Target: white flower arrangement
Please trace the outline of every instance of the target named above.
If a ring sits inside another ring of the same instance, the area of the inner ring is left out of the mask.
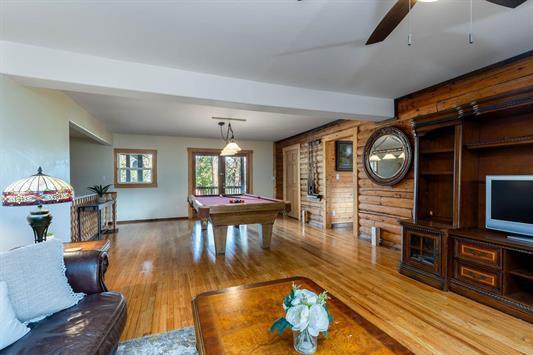
[[[271,326],[271,332],[277,329],[280,334],[288,327],[295,331],[308,331],[311,336],[316,337],[321,332],[327,336],[327,331],[330,323],[333,319],[327,307],[326,302],[328,298],[327,291],[323,291],[320,295],[306,289],[302,289],[297,285],[293,284],[290,294],[283,300],[283,307],[286,313],[285,317],[280,318]]]

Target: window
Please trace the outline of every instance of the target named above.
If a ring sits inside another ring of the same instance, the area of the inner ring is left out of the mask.
[[[190,169],[189,173],[190,193],[198,196],[242,194],[251,192],[251,165],[252,151],[242,151],[237,155],[224,157],[219,156],[220,150],[208,149],[189,149],[189,155]]]
[[[114,176],[115,187],[119,188],[152,187],[157,187],[157,151],[155,150],[127,149],[114,149],[115,161],[115,178]]]

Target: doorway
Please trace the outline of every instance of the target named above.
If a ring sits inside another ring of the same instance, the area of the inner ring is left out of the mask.
[[[288,216],[298,219],[300,219],[300,198],[301,194],[300,181],[300,144],[294,145],[283,148],[283,200],[291,202],[291,210]]]
[[[323,204],[324,217],[323,230],[330,229],[334,226],[339,226],[352,225],[353,235],[357,237],[359,228],[358,209],[358,181],[357,158],[357,149],[358,127],[353,128],[321,137],[324,161],[325,192],[322,200]],[[336,166],[336,141],[340,140],[352,142],[352,171],[337,171]]]

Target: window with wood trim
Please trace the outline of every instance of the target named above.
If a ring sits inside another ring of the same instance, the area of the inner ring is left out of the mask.
[[[230,195],[243,194],[252,192],[252,151],[243,151],[233,156],[220,156],[220,150],[212,149],[201,149],[189,148],[189,187],[190,193],[198,196]]]
[[[157,187],[157,150],[139,149],[114,149],[114,160],[115,164],[114,175],[114,183],[116,188],[132,188]]]

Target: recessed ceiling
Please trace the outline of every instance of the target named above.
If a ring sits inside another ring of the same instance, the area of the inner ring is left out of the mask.
[[[214,138],[220,138],[220,130],[216,121],[211,117],[225,117],[246,119],[246,122],[232,122],[236,139],[275,141],[333,121],[332,117],[303,116],[246,110],[241,110],[210,106],[189,104],[170,99],[163,100],[155,99],[142,99],[73,92],[67,92],[76,102],[94,116],[103,122],[111,132],[129,134],[144,134],[191,137]]]
[[[370,46],[364,45],[369,35],[395,1],[329,1],[297,0],[187,1],[1,1],[1,39],[105,57],[300,87],[381,97],[394,98],[529,50],[533,47],[533,1],[528,1],[514,10],[479,0],[474,0],[474,45],[468,45],[469,1],[442,1],[417,4],[412,13],[414,46],[407,47],[407,20],[403,22],[384,42]]]

